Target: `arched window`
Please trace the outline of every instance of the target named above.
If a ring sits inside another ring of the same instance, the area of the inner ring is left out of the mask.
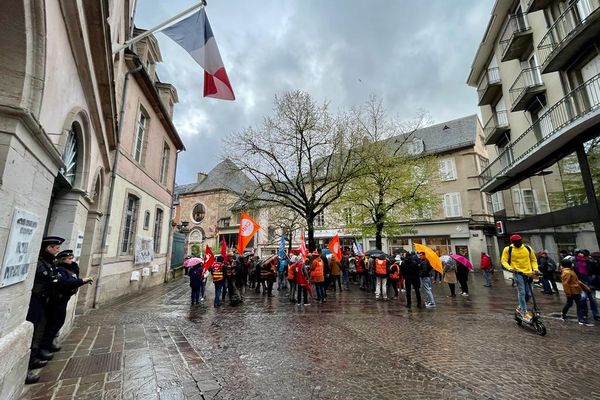
[[[194,206],[192,213],[192,219],[195,223],[199,223],[202,222],[205,216],[206,212],[206,210],[203,204],[199,203]]]
[[[64,168],[61,168],[60,172],[70,186],[73,186],[75,181],[77,170],[78,145],[77,140],[77,136],[76,129],[78,129],[78,125],[74,122],[69,131],[67,139],[65,145],[63,155],[63,159],[65,166]]]

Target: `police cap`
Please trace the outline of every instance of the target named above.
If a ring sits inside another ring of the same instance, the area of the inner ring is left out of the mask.
[[[42,246],[44,247],[52,245],[61,245],[65,240],[64,238],[57,236],[47,236],[42,239]]]
[[[59,259],[69,257],[73,257],[74,255],[74,254],[73,250],[63,250],[56,255],[56,258]]]

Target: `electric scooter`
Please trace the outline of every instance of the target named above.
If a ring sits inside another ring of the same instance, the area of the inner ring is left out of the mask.
[[[524,276],[524,280],[529,289],[533,305],[532,312],[533,316],[532,316],[531,320],[526,320],[521,313],[515,311],[514,316],[516,323],[520,326],[524,325],[529,327],[533,329],[541,336],[545,336],[547,332],[546,328],[543,321],[541,317],[541,311],[537,305],[534,294],[532,284],[532,279],[526,275],[518,272],[510,271],[516,274]]]

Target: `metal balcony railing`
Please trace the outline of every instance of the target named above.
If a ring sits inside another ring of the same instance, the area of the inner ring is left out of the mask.
[[[538,54],[541,59],[542,66],[544,66],[555,52],[562,48],[562,44],[566,43],[576,32],[578,27],[586,23],[587,19],[600,7],[600,3],[596,1],[586,0],[577,0],[570,5],[554,22],[550,27],[547,32],[538,45]]]
[[[519,101],[525,92],[529,89],[533,87],[540,86],[543,84],[539,67],[532,68],[523,69],[514,82],[510,88],[509,91],[512,107]]]
[[[528,31],[530,27],[527,20],[526,13],[517,13],[519,14],[514,14],[510,17],[508,22],[503,31],[500,40],[500,46],[502,57],[503,59],[513,39],[517,34]]]
[[[487,122],[484,127],[484,134],[486,139],[499,129],[503,129],[508,128],[509,124],[508,119],[508,111],[502,110],[494,113]]]
[[[493,68],[488,68],[486,72],[482,77],[478,85],[477,91],[479,100],[481,100],[489,86],[493,84],[498,84],[502,81],[500,80],[499,67],[491,67]]]
[[[481,174],[481,181],[483,187],[495,178],[504,176],[507,170],[541,146],[545,144],[564,128],[591,112],[600,108],[600,73],[575,89],[551,107],[548,111],[543,114],[522,134],[515,140],[507,145],[499,155]],[[523,141],[535,143],[529,147],[523,145]]]

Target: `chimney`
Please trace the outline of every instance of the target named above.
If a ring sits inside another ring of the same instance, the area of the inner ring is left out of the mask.
[[[199,184],[203,182],[207,177],[207,174],[202,172],[198,172],[197,175],[197,183]]]

